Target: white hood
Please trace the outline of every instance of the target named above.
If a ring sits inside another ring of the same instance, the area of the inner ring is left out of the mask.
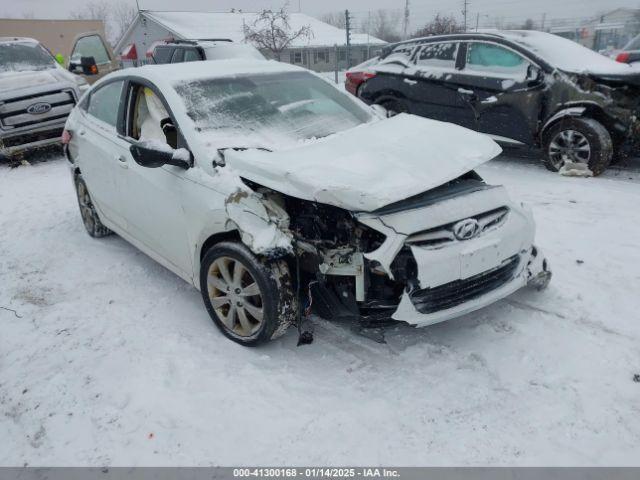
[[[72,74],[61,68],[57,67],[43,70],[32,70],[4,72],[0,73],[0,92],[4,93],[15,90],[26,89],[41,86],[45,87],[61,83],[67,83],[75,87],[76,85]]]
[[[236,170],[242,177],[285,194],[302,199],[328,204],[354,211],[371,211],[437,187],[473,169],[498,155],[501,151],[500,147],[489,137],[459,126],[404,114],[392,118],[370,123],[315,141],[294,148],[273,152],[256,150],[236,151],[227,150],[225,157],[228,166]]]

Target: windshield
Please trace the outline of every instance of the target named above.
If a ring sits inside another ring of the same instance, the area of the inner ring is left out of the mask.
[[[256,75],[250,78],[235,78],[213,79],[180,84],[175,88],[186,104],[187,112],[200,131],[215,131],[227,134],[239,134],[256,133],[263,137],[284,137],[290,140],[318,138],[349,129],[373,119],[369,112],[325,81],[305,72]]]
[[[0,44],[0,72],[19,71],[41,70],[55,67],[55,62],[52,56],[38,44],[32,43],[10,43],[6,44]]]

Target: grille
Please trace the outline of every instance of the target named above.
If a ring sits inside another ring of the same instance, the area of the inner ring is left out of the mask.
[[[13,129],[30,126],[37,126],[53,120],[63,119],[67,117],[75,105],[75,99],[71,90],[59,90],[40,94],[13,98],[0,102],[0,123],[5,130]],[[36,103],[41,102],[47,103],[51,105],[51,109],[45,113],[37,114],[31,114],[27,112],[28,107]]]
[[[459,220],[448,224],[419,232],[409,236],[406,242],[407,244],[427,248],[437,248],[449,243],[458,241],[453,234],[453,227]],[[506,220],[509,210],[506,206],[467,218],[473,218],[479,223],[480,229],[479,235],[491,229],[500,225]]]
[[[515,255],[503,262],[500,266],[469,278],[448,283],[444,285],[412,292],[410,297],[415,307],[420,313],[427,314],[451,308],[483,295],[502,286],[512,279],[519,262],[519,256]]]
[[[51,130],[47,130],[43,132],[29,133],[14,136],[0,140],[0,144],[7,148],[17,146],[24,145],[44,140],[47,140],[55,138],[61,138],[63,132],[63,128],[56,128]]]

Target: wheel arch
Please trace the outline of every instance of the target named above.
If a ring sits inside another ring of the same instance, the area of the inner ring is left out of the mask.
[[[610,134],[612,138],[616,136],[615,120],[609,116],[601,106],[597,104],[587,102],[564,107],[558,110],[546,120],[539,133],[538,140],[542,146],[544,142],[544,136],[549,129],[567,117],[576,117],[591,118],[601,123]]]
[[[228,231],[220,232],[213,234],[209,236],[203,241],[200,249],[198,255],[198,265],[199,265],[207,252],[210,248],[219,243],[225,241],[236,241],[241,243],[241,236],[239,230],[230,230]]]

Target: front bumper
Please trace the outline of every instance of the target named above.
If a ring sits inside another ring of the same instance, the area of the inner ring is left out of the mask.
[[[56,144],[60,144],[62,132],[63,132],[66,119],[64,119],[60,122],[35,129],[25,129],[18,131],[4,131],[0,130],[0,154],[7,156],[11,156],[24,151],[40,148]]]
[[[444,321],[476,310],[502,299],[530,283],[538,288],[543,288],[549,283],[550,273],[546,259],[533,243],[535,227],[531,211],[510,201],[503,187],[495,187],[459,196],[424,207],[381,216],[363,215],[358,220],[384,233],[388,238],[378,250],[364,255],[368,260],[377,262],[393,279],[393,263],[401,249],[409,249],[417,267],[417,278],[408,281],[408,286],[391,318],[418,326],[425,326]],[[450,237],[441,243],[434,243],[434,238],[446,237],[452,218],[458,222],[467,219],[476,219],[482,226],[479,234],[467,241]]]
[[[396,320],[403,321],[415,326],[423,327],[448,320],[476,311],[508,296],[520,289],[528,285],[540,290],[547,287],[552,276],[546,260],[538,248],[534,246],[530,251],[516,257],[517,264],[512,275],[493,288],[488,288],[482,292],[454,306],[429,313],[422,313],[418,310],[420,304],[416,300],[416,294],[404,293],[398,308],[391,318]],[[464,291],[460,291],[460,295],[464,295]],[[507,263],[513,259],[507,259]]]

